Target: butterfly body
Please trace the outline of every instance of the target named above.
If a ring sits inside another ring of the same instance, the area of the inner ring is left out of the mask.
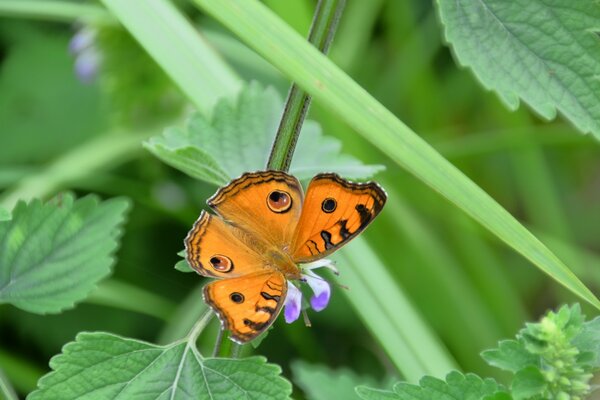
[[[268,328],[277,316],[286,298],[288,281],[296,281],[302,278],[301,264],[316,261],[335,251],[365,229],[380,211],[386,200],[385,192],[375,183],[352,183],[332,173],[318,174],[310,183],[305,197],[301,186],[296,178],[280,171],[261,171],[244,174],[219,190],[206,202],[218,215],[212,215],[203,211],[185,240],[187,261],[201,275],[219,279],[204,287],[204,299],[217,313],[226,329],[230,330],[232,339],[241,343],[251,340]]]

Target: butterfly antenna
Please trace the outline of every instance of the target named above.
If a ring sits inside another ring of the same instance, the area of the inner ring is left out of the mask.
[[[311,327],[312,325],[310,321],[307,313],[305,309],[302,309],[302,311],[304,322],[306,327]]]

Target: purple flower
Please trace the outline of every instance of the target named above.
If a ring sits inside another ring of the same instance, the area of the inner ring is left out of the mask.
[[[306,264],[302,267],[301,281],[306,282],[310,287],[314,294],[310,300],[311,307],[317,312],[325,309],[329,302],[331,293],[331,287],[328,282],[313,272],[312,270],[323,267],[333,270],[336,274],[338,273],[332,261],[328,260],[320,260],[312,263]],[[302,308],[302,293],[299,288],[291,282],[288,281],[288,291],[284,306],[285,306],[284,313],[285,319],[287,323],[293,322],[299,318]]]
[[[76,76],[84,83],[90,83],[96,78],[101,62],[101,57],[99,52],[95,45],[96,31],[88,27],[83,27],[75,33],[69,44],[69,51],[75,58],[74,68]]]

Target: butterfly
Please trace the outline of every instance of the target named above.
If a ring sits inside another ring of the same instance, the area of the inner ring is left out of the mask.
[[[246,173],[218,190],[207,202],[216,215],[203,210],[185,239],[186,258],[190,266],[203,276],[217,278],[203,288],[204,301],[215,311],[222,323],[222,328],[231,332],[230,338],[239,343],[245,343],[257,337],[273,323],[283,306],[288,290],[288,281],[300,280],[302,276],[299,264],[314,262],[334,252],[355,237],[369,225],[382,209],[387,197],[385,191],[375,182],[355,183],[344,179],[333,173],[320,173],[311,180],[304,195],[300,181],[285,172],[269,170]]]

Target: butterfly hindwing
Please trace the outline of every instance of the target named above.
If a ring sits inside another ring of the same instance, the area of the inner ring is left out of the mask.
[[[333,172],[315,175],[308,187],[301,214],[291,246],[292,258],[295,262],[310,262],[326,256],[347,243],[367,227],[383,208],[387,197],[382,188],[374,182],[362,183],[354,183],[341,178]]]
[[[244,230],[281,249],[290,243],[302,208],[303,194],[301,185],[295,177],[279,171],[262,171],[258,172],[246,173],[232,181],[226,186],[218,190],[216,194],[208,200],[208,205],[227,221]]]
[[[218,314],[224,329],[231,331],[231,338],[239,343],[245,343],[255,338],[267,329],[273,322],[277,316],[284,302],[287,291],[287,285],[284,275],[277,271],[250,274],[236,278],[220,280],[209,283],[204,288],[204,298],[206,302]]]

